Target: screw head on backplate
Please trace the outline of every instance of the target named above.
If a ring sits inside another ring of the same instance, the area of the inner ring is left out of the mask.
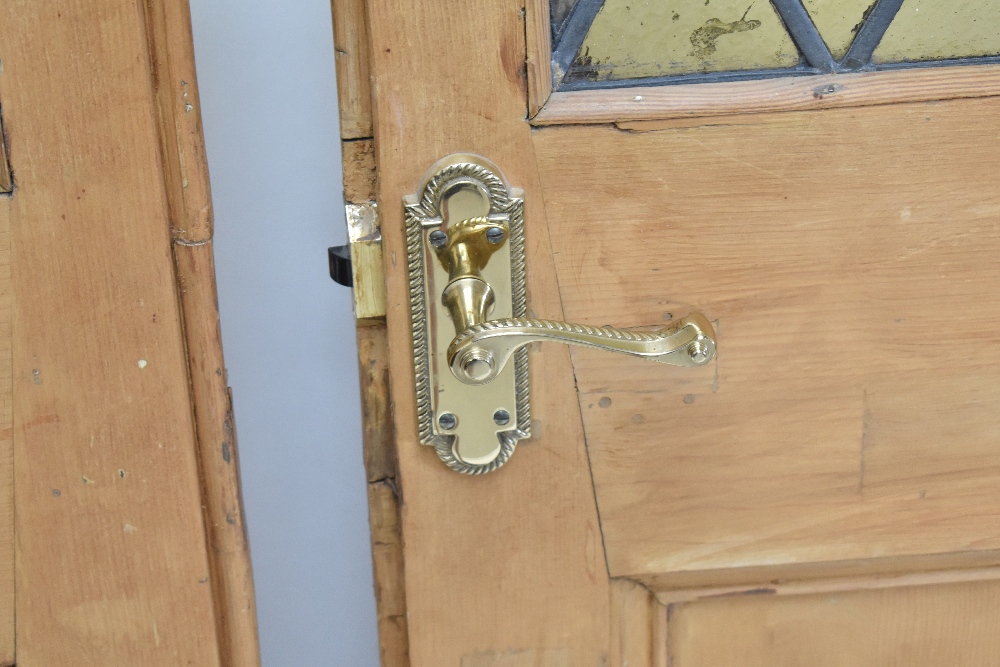
[[[435,230],[429,233],[429,240],[432,246],[436,248],[441,248],[446,244],[447,240],[447,234],[440,230]]]
[[[441,428],[445,430],[453,430],[457,424],[457,417],[451,413],[442,413],[438,418],[438,423]]]
[[[489,227],[486,232],[486,238],[489,243],[494,244],[499,244],[504,241],[505,235],[503,228],[499,227]]]

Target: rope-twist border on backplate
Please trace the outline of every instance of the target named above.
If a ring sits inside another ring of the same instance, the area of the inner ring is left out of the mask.
[[[514,429],[498,433],[501,448],[497,458],[486,464],[470,464],[460,460],[454,453],[455,437],[434,434],[431,389],[425,276],[426,272],[423,239],[424,223],[441,218],[442,196],[455,181],[476,180],[489,194],[492,214],[504,214],[508,217],[512,288],[512,313],[516,319],[526,317],[527,313],[523,199],[511,197],[504,180],[487,167],[472,162],[460,162],[443,167],[425,184],[417,204],[404,204],[406,230],[418,432],[420,443],[433,446],[440,459],[452,469],[463,474],[478,475],[492,472],[504,465],[513,454],[518,440],[530,436],[530,383],[527,348],[515,352],[515,383],[517,422]]]
[[[507,208],[509,219],[509,229],[512,287],[512,313],[514,318],[527,318],[526,271],[526,263],[524,233],[523,199],[513,198]],[[530,382],[528,358],[529,352],[526,347],[515,352],[515,387],[518,437],[525,438],[530,437]]]

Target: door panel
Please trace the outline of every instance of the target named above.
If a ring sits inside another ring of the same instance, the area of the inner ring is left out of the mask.
[[[911,587],[891,590],[869,590],[835,594],[780,597],[740,596],[680,605],[670,611],[670,664],[674,667],[886,667],[993,666],[1000,652],[1000,635],[994,630],[1000,623],[1000,582]]]
[[[1000,268],[994,259],[1000,247],[1000,171],[991,139],[1000,136],[998,104],[992,99],[746,117],[731,124],[681,124],[627,132],[601,127],[545,128],[534,135],[563,305],[570,321],[640,325],[698,309],[717,323],[721,351],[710,368],[677,369],[575,348],[572,354],[611,576],[991,550],[1000,548],[1000,505],[990,490],[1000,482],[1000,425],[995,416],[1000,409]]]

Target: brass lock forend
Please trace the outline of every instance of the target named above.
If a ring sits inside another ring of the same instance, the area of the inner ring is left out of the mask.
[[[406,225],[418,427],[421,444],[434,446],[439,457],[452,469],[467,474],[482,474],[496,470],[510,458],[519,439],[530,437],[530,405],[527,343],[549,341],[592,347],[680,366],[701,366],[713,360],[717,346],[711,323],[698,312],[656,329],[630,330],[527,318],[524,239],[523,191],[508,186],[497,167],[483,157],[457,153],[434,164],[415,195],[404,197]]]

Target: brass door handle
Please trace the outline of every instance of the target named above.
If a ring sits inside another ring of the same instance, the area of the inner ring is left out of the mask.
[[[704,365],[714,358],[716,346],[714,329],[702,313],[692,313],[672,325],[645,331],[592,326],[540,319],[513,318],[485,321],[471,326],[453,340],[448,349],[448,361],[454,375],[462,382],[475,385],[487,383],[499,374],[515,351],[523,346],[536,341],[550,341],[583,346],[640,357],[653,361],[672,365],[692,367]]]
[[[553,341],[631,355],[671,365],[694,367],[710,363],[716,354],[716,336],[707,317],[697,312],[657,328],[623,329],[527,318],[523,216],[523,192],[507,185],[496,166],[480,156],[461,154],[447,157],[433,166],[415,195],[404,197],[419,441],[433,446],[446,465],[462,473],[481,474],[495,470],[508,461],[519,439],[530,437],[530,406],[527,344],[537,341]]]

